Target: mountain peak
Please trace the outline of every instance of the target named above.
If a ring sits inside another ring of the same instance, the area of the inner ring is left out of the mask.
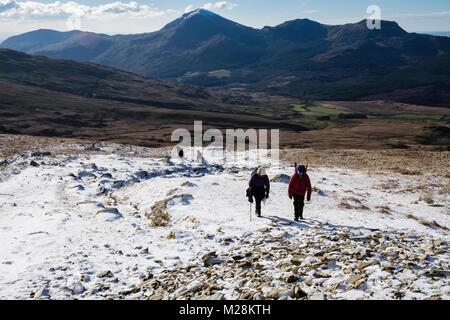
[[[179,18],[167,24],[163,29],[164,30],[165,30],[190,22],[194,20],[205,21],[214,22],[212,21],[217,21],[226,20],[226,19],[219,15],[215,13],[205,9],[201,8],[188,12],[184,14]]]
[[[219,15],[213,12],[206,9],[200,8],[193,11],[186,13],[181,17],[185,18],[189,18],[195,15],[200,15],[214,17],[220,17]]]
[[[380,25],[381,29],[373,29],[375,30],[379,30],[384,33],[392,35],[404,35],[408,33],[407,31],[406,31],[402,28],[400,26],[397,22],[393,21],[384,20],[380,20]],[[365,27],[367,26],[369,19],[365,19],[355,24]]]
[[[295,19],[283,23],[274,27],[265,27],[261,30],[267,35],[275,39],[279,39],[291,41],[296,42],[301,42],[324,39],[327,35],[327,30],[325,26],[317,22],[307,19]]]

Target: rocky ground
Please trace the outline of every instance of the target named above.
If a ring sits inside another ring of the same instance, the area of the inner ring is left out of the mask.
[[[450,287],[448,283],[449,269],[448,242],[408,232],[391,230],[387,231],[352,228],[311,221],[298,223],[274,219],[270,226],[238,237],[228,237],[208,240],[220,242],[225,248],[219,252],[211,252],[190,264],[181,264],[172,270],[167,270],[156,276],[150,274],[141,284],[130,291],[120,293],[116,298],[132,297],[142,299],[247,299],[251,300],[282,299],[449,299]],[[425,283],[429,285],[427,290],[422,290]]]
[[[327,299],[449,299],[449,190],[447,153],[426,154],[425,159],[433,158],[433,171],[415,170],[420,166],[419,156],[412,157],[413,166],[394,166],[405,170],[369,170],[361,164],[366,153],[353,150],[339,156],[335,153],[316,153],[315,163],[309,151],[293,151],[284,164],[268,167],[272,194],[263,207],[261,219],[250,213],[245,191],[252,167],[242,163],[219,164],[214,159],[177,161],[167,158],[168,150],[109,144],[88,144],[78,141],[40,144],[26,140],[18,146],[18,137],[2,138],[0,197],[0,298],[7,299]],[[292,174],[291,160],[301,157],[310,163],[309,173],[314,187],[313,201],[305,206],[305,220],[294,223],[291,202],[286,194],[288,177]],[[397,159],[405,159],[405,154],[391,155]]]

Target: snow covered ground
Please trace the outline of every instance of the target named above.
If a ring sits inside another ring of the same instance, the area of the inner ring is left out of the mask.
[[[352,171],[345,168],[311,168],[308,172],[315,190],[311,202],[305,205],[304,221],[293,222],[293,202],[288,198],[286,178],[272,183],[270,197],[262,207],[262,218],[257,218],[250,209],[245,193],[250,173],[254,168],[238,163],[220,165],[212,158],[203,163],[192,161],[170,161],[166,158],[149,158],[123,155],[123,146],[114,145],[84,154],[31,156],[31,152],[8,160],[0,187],[0,299],[131,299],[138,298],[161,299],[290,299],[294,298],[327,299],[404,299],[449,298],[449,207],[448,178],[435,176],[421,177],[388,173],[380,174],[367,171]],[[431,200],[419,193],[424,183],[443,187],[446,192],[436,192]],[[281,174],[292,175],[293,167],[272,166],[268,170],[269,179]]]

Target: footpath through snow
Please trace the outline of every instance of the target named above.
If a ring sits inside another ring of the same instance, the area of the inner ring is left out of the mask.
[[[258,218],[251,212],[245,193],[250,173],[254,169],[238,163],[223,165],[215,163],[214,159],[201,163],[190,161],[171,161],[167,158],[137,157],[134,152],[124,156],[124,146],[113,145],[82,155],[51,155],[26,153],[3,161],[3,180],[0,185],[0,299],[106,299],[379,299],[404,299],[449,298],[449,194],[444,192],[437,193],[431,202],[418,194],[423,179],[397,174],[374,174],[342,168],[310,168],[308,172],[314,187],[312,201],[304,207],[304,221],[293,222],[293,205],[287,194],[287,177],[293,173],[293,166],[273,166],[267,169],[270,178],[278,177],[271,184],[270,197],[262,207],[262,217]],[[448,186],[448,178],[428,177],[430,184]]]

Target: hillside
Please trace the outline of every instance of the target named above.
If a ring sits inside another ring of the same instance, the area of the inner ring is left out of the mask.
[[[155,146],[170,143],[171,132],[176,128],[191,128],[195,120],[202,120],[205,127],[226,128],[246,127],[267,128],[279,128],[297,131],[307,129],[300,124],[288,121],[276,121],[256,115],[236,115],[243,103],[258,107],[259,103],[247,95],[234,95],[193,86],[174,83],[147,78],[109,67],[88,63],[81,63],[68,60],[60,60],[31,55],[0,48],[0,133],[16,133],[36,135],[100,139]]]
[[[172,131],[178,128],[192,129],[194,121],[202,121],[204,130],[211,128],[226,129],[231,128],[280,129],[280,146],[285,147],[312,147],[321,149],[354,147],[366,149],[391,148],[422,148],[447,151],[450,139],[448,128],[450,109],[377,100],[356,102],[352,101],[306,103],[301,99],[258,92],[244,92],[229,90],[217,90],[148,78],[101,65],[33,56],[0,48],[0,133],[36,135],[40,136],[85,139],[91,141],[104,140],[156,147],[170,144]]]

